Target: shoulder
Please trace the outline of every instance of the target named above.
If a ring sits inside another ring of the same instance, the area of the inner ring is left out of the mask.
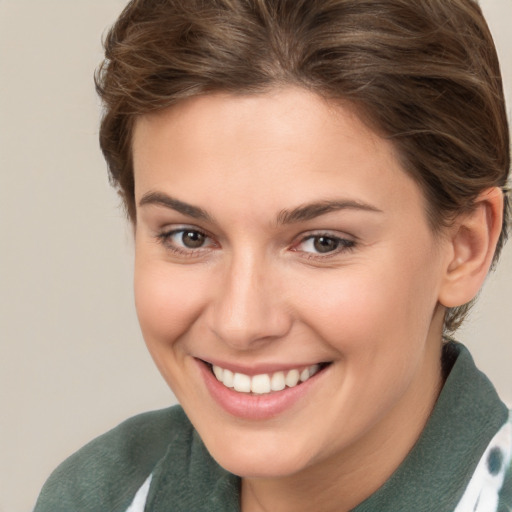
[[[126,510],[137,490],[141,486],[157,463],[166,453],[168,444],[189,443],[193,434],[192,427],[180,406],[175,406],[170,408],[138,415],[125,421],[115,428],[92,441],[62,463],[52,474],[44,486],[38,499],[34,512],[68,512],[78,509],[82,512],[102,510]]]

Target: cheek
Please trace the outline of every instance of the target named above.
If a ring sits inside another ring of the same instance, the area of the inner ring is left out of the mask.
[[[173,344],[178,338],[190,328],[200,313],[204,297],[204,286],[188,272],[173,272],[173,267],[167,263],[154,262],[147,264],[143,258],[136,257],[135,266],[134,285],[136,309],[143,335],[150,350],[156,346]]]
[[[415,343],[424,343],[429,330],[433,311],[437,302],[436,287],[436,272],[431,259],[421,254],[407,255],[390,252],[374,255],[371,263],[336,270],[321,277],[321,280],[311,278],[308,283],[301,280],[302,292],[298,291],[303,297],[301,308],[307,323],[320,333],[324,340],[345,355],[371,351],[394,354],[391,345],[413,350]]]

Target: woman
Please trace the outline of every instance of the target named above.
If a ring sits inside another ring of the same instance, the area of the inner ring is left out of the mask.
[[[451,340],[506,239],[509,212],[506,184],[510,165],[509,138],[499,68],[492,40],[480,10],[472,0],[321,0],[163,0],[159,2],[131,1],[106,39],[106,59],[97,76],[97,87],[106,107],[99,138],[114,182],[122,194],[135,234],[135,297],[140,324],[151,355],[182,406],[136,417],[89,444],[58,468],[42,492],[35,510],[224,510],[417,511],[507,510],[511,505],[511,427],[507,410],[463,346]]]

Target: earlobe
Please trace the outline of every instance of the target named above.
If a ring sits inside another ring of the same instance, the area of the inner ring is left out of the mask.
[[[453,224],[450,233],[450,252],[439,297],[439,302],[446,307],[455,307],[467,303],[475,297],[483,284],[492,262],[497,242],[501,232],[503,212],[503,195],[501,189],[496,186],[485,191],[479,195],[471,212],[460,215]]]

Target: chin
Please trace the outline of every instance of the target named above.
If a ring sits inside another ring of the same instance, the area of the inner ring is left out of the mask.
[[[261,439],[266,437],[255,434],[251,439],[248,435],[247,441],[233,440],[237,436],[224,435],[222,444],[214,441],[210,443],[208,437],[205,441],[207,449],[220,466],[231,473],[244,478],[280,478],[290,476],[300,471],[309,465],[310,461],[307,455],[307,450],[286,442],[286,440],[275,440]]]
[[[274,453],[272,457],[270,454],[249,457],[234,453],[232,454],[223,454],[218,457],[214,457],[221,467],[229,472],[243,478],[275,479],[288,477],[301,471],[305,466],[304,461],[298,461],[294,458],[290,458],[285,456],[277,459]]]

